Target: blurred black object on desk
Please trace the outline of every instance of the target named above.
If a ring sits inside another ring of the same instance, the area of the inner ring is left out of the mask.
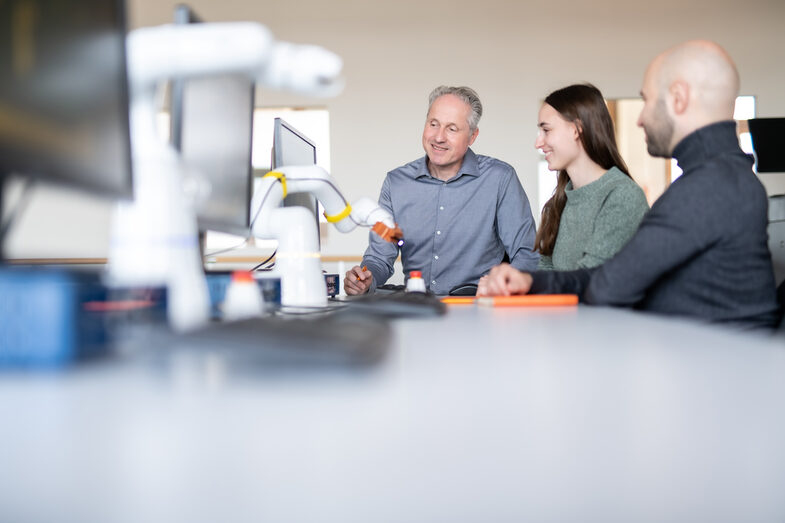
[[[378,319],[358,318],[348,314],[340,313],[292,318],[280,316],[211,323],[203,328],[184,334],[170,334],[158,340],[153,355],[157,358],[199,361],[208,358],[219,361],[230,371],[247,371],[352,368],[367,368],[381,361],[387,353],[392,337],[392,332],[389,323]]]
[[[345,304],[347,310],[364,316],[376,316],[389,319],[398,318],[410,318],[439,316],[446,313],[446,305],[435,295],[429,292],[416,292],[395,291],[391,292],[379,292],[355,296],[349,296],[340,302]]]

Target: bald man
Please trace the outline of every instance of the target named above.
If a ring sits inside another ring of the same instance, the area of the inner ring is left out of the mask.
[[[677,159],[683,173],[654,204],[627,245],[613,258],[596,269],[561,272],[522,273],[506,265],[497,266],[480,281],[478,295],[502,295],[532,293],[577,293],[584,303],[625,307],[737,325],[746,328],[772,328],[778,320],[773,270],[767,244],[767,200],[765,191],[751,169],[752,161],[739,147],[733,113],[739,82],[737,70],[729,55],[716,43],[705,41],[688,41],[658,55],[646,70],[641,94],[645,102],[637,124],[645,130],[648,152],[654,156]]]

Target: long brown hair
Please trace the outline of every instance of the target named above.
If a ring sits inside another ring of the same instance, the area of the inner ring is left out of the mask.
[[[576,84],[552,92],[543,102],[553,107],[566,120],[577,125],[582,147],[592,161],[607,170],[615,166],[629,177],[629,171],[617,148],[613,123],[601,92],[591,84]],[[561,216],[567,201],[565,189],[569,181],[567,170],[562,170],[558,172],[557,186],[553,195],[543,207],[540,226],[535,238],[535,249],[543,255],[552,255],[558,232]]]

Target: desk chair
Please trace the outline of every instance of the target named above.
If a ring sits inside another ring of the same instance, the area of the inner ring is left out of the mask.
[[[775,195],[768,198],[768,218],[769,220],[767,229],[768,239],[768,244],[772,259],[776,283],[780,286],[785,279],[785,195]]]

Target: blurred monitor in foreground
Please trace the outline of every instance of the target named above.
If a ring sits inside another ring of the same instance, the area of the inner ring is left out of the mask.
[[[245,236],[250,234],[249,214],[252,191],[252,131],[254,100],[254,83],[245,75],[224,75],[173,81],[171,87],[171,142],[181,153],[183,160],[205,186],[207,197],[197,202],[196,211],[199,229]],[[201,19],[186,5],[177,5],[175,12],[175,23],[200,23]]]
[[[132,197],[132,185],[125,44],[125,5],[120,0],[0,0],[0,172],[45,180],[113,197]]]

